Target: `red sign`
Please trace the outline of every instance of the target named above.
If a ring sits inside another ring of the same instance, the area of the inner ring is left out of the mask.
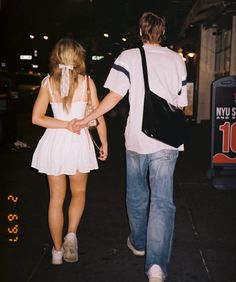
[[[213,85],[213,97],[212,119],[213,117],[212,134],[213,139],[212,148],[212,165],[236,165],[236,85],[224,83],[220,82],[222,83],[214,89],[214,82]],[[222,81],[227,83],[227,78],[223,78]],[[230,78],[232,79],[234,78],[228,77],[230,82]]]

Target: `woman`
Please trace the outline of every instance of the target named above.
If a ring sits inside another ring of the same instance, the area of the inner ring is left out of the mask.
[[[48,215],[48,219],[49,227],[54,246],[52,250],[52,264],[61,264],[63,259],[68,262],[75,262],[78,260],[77,231],[85,205],[85,198],[87,178],[90,171],[98,167],[94,146],[87,127],[82,131],[80,135],[72,132],[72,126],[75,120],[83,118],[85,116],[88,97],[88,85],[90,89],[92,105],[95,109],[99,103],[95,85],[92,79],[85,75],[85,51],[79,43],[69,38],[62,38],[55,46],[51,54],[50,61],[50,74],[42,82],[40,90],[33,109],[32,118],[32,123],[39,126],[47,128],[39,142],[34,153],[32,161],[32,167],[37,169],[41,173],[47,174],[49,186],[50,196]],[[106,125],[103,117],[99,117],[97,129],[101,144],[99,159],[103,161],[107,159],[108,151]],[[63,244],[63,226],[64,222],[63,205],[66,193],[66,178],[68,175],[71,194],[71,199],[68,212],[68,231]],[[53,113],[53,117],[48,116],[46,112],[50,103]]]

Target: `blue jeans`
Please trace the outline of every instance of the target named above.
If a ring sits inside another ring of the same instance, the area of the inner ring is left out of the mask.
[[[129,237],[131,242],[137,250],[146,250],[146,254],[145,271],[146,273],[153,264],[158,264],[161,268],[165,276],[167,276],[167,267],[169,262],[172,246],[174,226],[176,208],[173,202],[173,177],[176,161],[179,153],[178,150],[163,150],[150,154],[141,154],[131,151],[126,151],[127,173],[127,191],[126,200],[130,229],[130,235]]]

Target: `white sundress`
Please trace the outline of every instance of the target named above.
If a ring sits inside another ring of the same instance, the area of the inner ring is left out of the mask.
[[[98,165],[94,146],[87,128],[82,129],[79,135],[66,129],[47,128],[38,143],[33,155],[31,166],[36,169],[41,173],[55,176],[64,174],[67,175],[73,175],[78,172],[87,173],[91,170],[98,169]],[[87,102],[83,100],[86,90],[86,78],[82,83],[82,85],[77,89],[72,101],[71,107],[69,112],[63,111],[63,104],[60,102],[56,102],[56,97],[53,92],[49,80],[49,75],[42,82],[42,87],[48,87],[52,101],[50,102],[54,117],[61,120],[69,121],[75,118],[80,119],[84,117]],[[80,100],[75,100],[76,96]]]

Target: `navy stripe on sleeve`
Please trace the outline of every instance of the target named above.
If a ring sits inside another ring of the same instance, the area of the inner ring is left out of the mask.
[[[123,67],[119,65],[115,64],[113,64],[112,67],[113,68],[116,70],[121,72],[125,74],[129,80],[130,82],[130,75],[128,71]]]
[[[185,81],[182,81],[182,87],[186,85],[187,85],[187,80],[183,80]],[[181,92],[182,88],[181,88],[178,93],[178,95],[181,95]]]

